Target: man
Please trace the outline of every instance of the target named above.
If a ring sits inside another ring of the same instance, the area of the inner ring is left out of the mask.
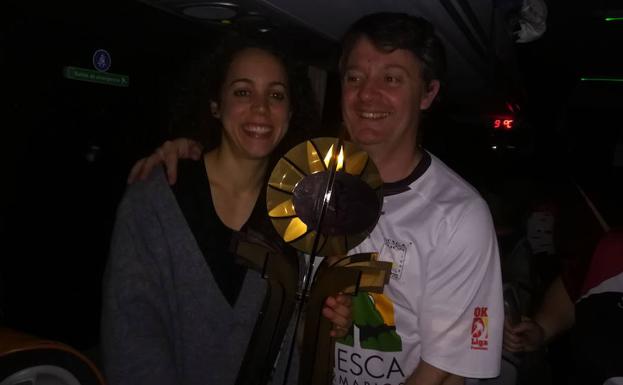
[[[367,151],[377,167],[385,184],[383,212],[375,229],[352,253],[378,251],[381,259],[393,262],[392,278],[383,295],[361,295],[354,299],[355,333],[336,345],[335,384],[427,384],[462,383],[462,377],[493,377],[498,375],[503,317],[499,260],[495,235],[487,206],[476,191],[440,161],[420,147],[417,141],[422,112],[430,107],[438,93],[445,62],[443,48],[429,23],[423,19],[403,14],[380,13],[366,16],[356,22],[345,35],[340,63],[343,118],[351,139]]]
[[[463,377],[487,378],[498,375],[501,355],[503,315],[502,292],[498,250],[491,217],[485,202],[472,187],[435,157],[419,146],[418,135],[422,112],[430,107],[438,93],[445,64],[443,48],[430,23],[419,17],[393,13],[379,13],[366,16],[354,23],[345,35],[340,63],[342,78],[342,114],[350,138],[368,152],[385,182],[383,212],[376,227],[366,240],[350,252],[379,252],[379,259],[393,262],[390,282],[382,295],[362,293],[353,302],[354,325],[350,334],[336,343],[334,385],[454,384],[463,382]],[[143,163],[167,163],[169,169],[174,169],[177,156],[188,157],[198,150],[187,139],[168,143]],[[141,173],[141,163],[131,173],[131,180]]]

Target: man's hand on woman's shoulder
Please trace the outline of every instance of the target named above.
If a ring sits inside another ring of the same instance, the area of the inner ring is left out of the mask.
[[[150,155],[139,160],[132,167],[127,180],[127,184],[131,184],[138,180],[142,180],[146,179],[153,169],[159,165],[164,164],[169,184],[175,184],[177,177],[177,164],[179,159],[187,159],[200,160],[203,151],[203,147],[199,142],[186,138],[179,138],[166,141]]]

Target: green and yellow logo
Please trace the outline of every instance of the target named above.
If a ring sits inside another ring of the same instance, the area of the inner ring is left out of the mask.
[[[402,342],[400,337],[396,332],[393,303],[383,294],[360,292],[353,299],[352,307],[353,317],[353,322],[359,329],[359,342],[362,348],[388,352],[402,351]],[[352,327],[348,334],[344,337],[338,340],[339,343],[350,346],[354,346],[354,331]]]

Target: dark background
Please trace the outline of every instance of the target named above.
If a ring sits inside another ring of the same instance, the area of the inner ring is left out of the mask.
[[[62,341],[81,349],[86,349],[96,344],[98,339],[99,297],[101,278],[117,203],[125,187],[125,179],[131,164],[173,134],[168,127],[168,113],[181,68],[198,46],[211,44],[218,34],[199,33],[196,25],[136,2],[119,3],[68,3],[40,5],[3,4],[2,21],[2,69],[3,77],[2,150],[3,174],[0,219],[1,248],[0,277],[2,301],[2,322],[29,333]],[[64,79],[62,67],[73,66],[92,69],[91,56],[99,47],[108,50],[112,58],[111,73],[130,75],[130,87],[124,88]]]

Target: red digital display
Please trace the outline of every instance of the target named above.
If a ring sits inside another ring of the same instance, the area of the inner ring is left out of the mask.
[[[493,122],[493,127],[495,130],[499,130],[508,131],[512,130],[513,128],[514,119],[494,119]]]

